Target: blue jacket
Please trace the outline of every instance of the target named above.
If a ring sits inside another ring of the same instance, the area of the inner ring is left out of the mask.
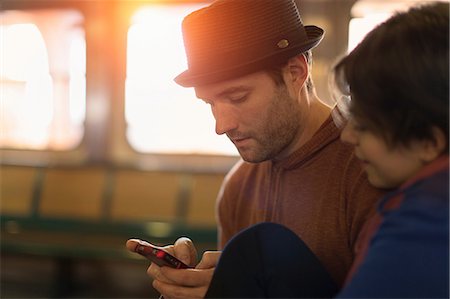
[[[379,224],[374,226],[370,236],[367,240],[367,248],[348,282],[338,297],[343,298],[449,298],[449,162],[447,156],[436,161],[400,188],[384,197],[379,204],[378,211]]]

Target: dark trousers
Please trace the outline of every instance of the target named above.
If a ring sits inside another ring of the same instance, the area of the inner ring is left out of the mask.
[[[337,293],[338,289],[328,273],[317,258],[299,237],[282,225],[271,223],[260,223],[245,230],[234,237],[225,247],[214,273],[206,298],[331,298]]]

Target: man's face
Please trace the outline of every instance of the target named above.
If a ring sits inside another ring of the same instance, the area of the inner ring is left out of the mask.
[[[277,87],[272,78],[265,72],[257,72],[237,79],[201,86],[195,88],[197,97],[209,104],[216,121],[216,134],[226,134],[235,145],[243,159],[248,162],[256,163],[286,155],[289,147],[298,137],[301,120],[301,112],[296,98],[290,96],[285,86]]]

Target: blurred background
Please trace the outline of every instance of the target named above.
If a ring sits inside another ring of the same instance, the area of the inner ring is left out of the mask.
[[[181,31],[181,20],[190,12],[206,5],[212,1],[180,0],[0,0],[0,201],[1,223],[0,298],[158,298],[146,273],[148,261],[126,251],[124,245],[127,238],[138,237],[159,245],[171,244],[180,236],[188,236],[197,244],[200,256],[203,251],[216,248],[215,199],[223,177],[238,159],[237,152],[228,138],[214,134],[214,120],[207,105],[196,99],[192,89],[180,88],[172,79],[186,67]],[[395,0],[298,0],[298,4],[304,23],[318,25],[327,31],[324,40],[314,51],[313,75],[319,97],[327,103],[333,105],[328,89],[328,72],[338,58],[354,47],[368,31],[395,11],[429,1]]]

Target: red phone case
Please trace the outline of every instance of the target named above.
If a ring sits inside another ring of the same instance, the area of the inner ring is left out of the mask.
[[[149,244],[144,245],[138,243],[134,250],[137,254],[138,253],[147,258],[159,266],[167,266],[178,269],[185,269],[190,267],[185,264],[181,261],[175,257],[161,249],[160,249]]]

